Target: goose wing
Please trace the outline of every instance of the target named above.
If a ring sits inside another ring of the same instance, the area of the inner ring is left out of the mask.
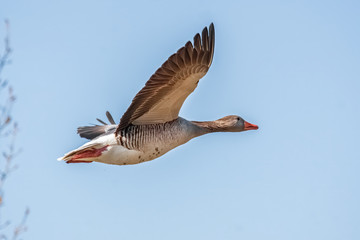
[[[168,122],[177,118],[181,107],[186,98],[194,91],[199,81],[207,72],[212,62],[214,51],[215,32],[213,23],[210,23],[209,30],[206,26],[202,32],[201,37],[199,33],[194,36],[194,45],[189,41],[166,61],[150,78],[142,89],[137,94],[129,107],[122,117],[119,125],[117,131],[125,128],[131,124],[136,125],[160,123]]]

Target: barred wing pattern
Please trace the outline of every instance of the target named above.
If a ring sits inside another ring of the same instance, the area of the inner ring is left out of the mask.
[[[129,107],[122,117],[116,132],[118,132],[132,124],[136,125],[162,123],[171,121],[177,118],[181,107],[186,98],[194,91],[199,81],[207,72],[212,62],[214,51],[215,32],[213,23],[211,23],[208,30],[207,26],[202,30],[201,38],[199,33],[194,36],[194,45],[189,41],[166,61],[151,77],[137,94]]]

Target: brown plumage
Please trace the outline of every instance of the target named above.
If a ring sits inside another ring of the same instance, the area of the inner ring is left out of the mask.
[[[194,38],[194,45],[189,41],[166,61],[150,78],[142,89],[138,93],[127,110],[122,117],[116,132],[117,133],[131,124],[139,125],[166,122],[171,121],[177,118],[181,107],[188,95],[192,93],[197,86],[198,81],[205,75],[209,68],[213,59],[215,39],[214,25],[211,23],[209,30],[206,26],[202,32],[202,37],[197,33]]]

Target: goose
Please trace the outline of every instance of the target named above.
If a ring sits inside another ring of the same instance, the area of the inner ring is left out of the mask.
[[[212,62],[214,53],[215,35],[214,24],[210,23],[209,28],[205,27],[201,34],[196,34],[193,39],[193,44],[190,40],[174,54],[169,57],[163,64],[150,78],[145,85],[136,95],[128,108],[121,118],[119,124],[115,123],[110,113],[106,112],[109,124],[97,118],[102,125],[86,126],[80,127],[76,130],[81,137],[91,140],[80,147],[66,154],[57,160],[63,160],[69,163],[84,163],[97,162],[118,165],[136,164],[152,160],[181,145],[196,137],[209,133],[220,132],[239,132],[258,129],[258,126],[247,122],[241,117],[234,115],[226,116],[214,121],[190,121],[178,116],[181,107],[188,96],[194,91],[200,80],[207,72]]]

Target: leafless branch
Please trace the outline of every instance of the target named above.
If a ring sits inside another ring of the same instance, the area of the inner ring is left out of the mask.
[[[18,166],[14,163],[14,159],[20,151],[15,146],[15,141],[18,130],[18,126],[11,115],[13,106],[16,99],[12,88],[9,84],[8,80],[4,80],[1,76],[6,65],[8,65],[10,56],[12,50],[10,46],[9,21],[5,19],[6,37],[5,35],[4,49],[3,53],[0,57],[0,240],[6,240],[8,239],[17,240],[22,233],[26,231],[26,223],[29,213],[29,209],[26,209],[22,221],[14,227],[12,234],[6,234],[9,230],[10,225],[12,225],[9,219],[3,219],[2,213],[2,209],[4,206],[4,186],[8,177]]]
[[[10,46],[10,38],[9,33],[10,29],[9,22],[8,20],[5,20],[6,31],[6,35],[4,41],[5,42],[4,53],[1,55],[0,60],[0,74],[1,74],[4,67],[7,63],[8,63],[10,54],[12,51],[11,47]]]

